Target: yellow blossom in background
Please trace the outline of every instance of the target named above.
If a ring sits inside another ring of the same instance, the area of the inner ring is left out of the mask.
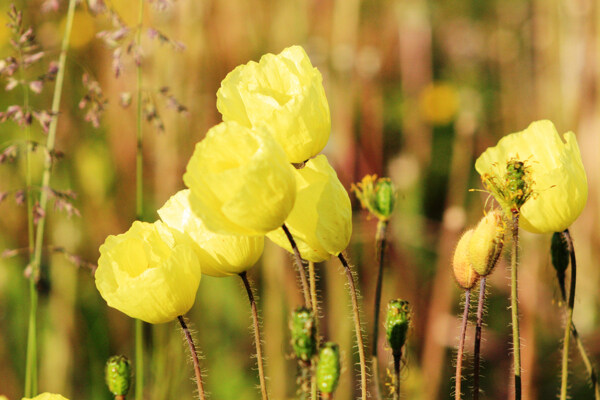
[[[326,260],[332,255],[337,255],[348,246],[352,230],[352,215],[350,199],[347,192],[339,180],[335,171],[330,165],[324,155],[320,155],[308,161],[304,168],[296,170],[297,190],[296,202],[292,211],[285,222],[295,240],[301,255],[304,259],[315,262],[320,262]],[[280,228],[267,234],[267,237],[280,246],[292,253],[292,248],[283,230]]]
[[[428,84],[420,94],[419,103],[420,111],[423,119],[428,122],[434,125],[445,125],[453,121],[457,113],[459,106],[459,96],[455,87],[451,84],[440,82]]]
[[[183,177],[185,183],[191,190],[190,204],[193,210],[202,220],[208,229],[216,233],[244,235],[262,235],[281,226],[292,209],[296,195],[296,185],[292,167],[287,160],[283,150],[267,131],[261,128],[251,129],[234,122],[224,122],[210,129],[205,138],[197,144]]]
[[[45,393],[40,394],[32,398],[24,398],[21,400],[69,400],[62,396],[62,395],[45,392]],[[0,396],[0,400],[2,400],[2,397],[3,398],[7,399],[3,396]]]
[[[79,10],[74,13],[72,30],[69,44],[71,48],[78,49],[84,48],[88,44],[95,38],[96,32],[96,20],[86,11]],[[66,16],[60,21],[60,27],[61,37],[62,37],[66,24]]]
[[[192,212],[189,200],[190,190],[182,190],[170,198],[158,212],[162,220],[170,227],[186,234],[193,240],[194,248],[202,266],[202,273],[211,276],[220,277],[238,274],[251,268],[258,260],[262,254],[264,245],[264,236],[252,236],[222,235],[214,233],[208,230],[203,222]]]
[[[501,139],[495,147],[488,148],[477,160],[475,166],[486,185],[490,186],[498,202],[506,209],[507,200],[497,193],[507,192],[507,165],[516,161],[523,163],[529,188],[525,188],[532,193],[520,208],[520,227],[534,233],[544,233],[559,232],[569,227],[581,213],[586,203],[588,190],[586,174],[582,162],[576,138],[573,132],[563,134],[564,142],[551,121],[544,120],[534,122],[523,131],[510,134]]]
[[[194,302],[201,277],[201,266],[188,237],[160,222],[150,223],[136,221],[126,233],[108,237],[100,248],[100,256],[95,276],[96,287],[110,306],[132,317],[154,324],[168,322],[188,312]]]
[[[266,124],[277,141],[284,149],[291,163],[301,163],[318,154],[325,146],[329,138],[331,127],[329,107],[322,84],[322,77],[319,71],[313,67],[304,49],[298,45],[284,49],[279,55],[265,54],[258,63],[252,61],[247,64],[239,66],[227,75],[217,93],[217,107],[223,116],[223,121],[235,121],[247,127],[254,127]]]

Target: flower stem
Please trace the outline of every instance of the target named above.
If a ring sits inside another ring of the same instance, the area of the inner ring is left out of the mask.
[[[307,281],[306,273],[299,250],[294,239],[289,230],[285,224],[283,224],[282,227],[290,243],[293,250],[298,271],[300,276],[305,305],[305,307],[311,309],[311,299],[310,297],[308,279]]]
[[[562,368],[561,375],[561,381],[560,400],[566,400],[567,396],[568,376],[569,349],[570,343],[570,337],[574,307],[574,301],[576,285],[576,259],[572,239],[567,228],[566,230],[561,233],[568,244],[571,263],[571,269],[570,284],[569,297],[567,305],[568,309],[565,327],[563,343]]]
[[[376,286],[374,306],[374,318],[372,338],[372,357],[373,379],[373,383],[375,387],[375,397],[377,400],[381,400],[381,394],[378,363],[378,341],[379,319],[381,298],[382,286],[382,280],[384,264],[384,259],[386,243],[386,239],[385,235],[388,222],[384,220],[379,220],[377,225],[376,242],[376,249],[379,262],[379,266]]]
[[[482,329],[482,324],[483,310],[485,298],[486,282],[486,277],[482,276],[480,283],[480,289],[478,302],[477,315],[476,329],[474,347],[474,367],[473,390],[473,400],[479,400],[479,395],[480,361],[480,352]]]
[[[190,351],[192,356],[197,386],[199,397],[201,400],[205,400],[205,396],[202,379],[197,352],[190,332],[184,320],[183,316],[178,316],[178,320],[184,332],[185,337],[188,343]]]
[[[400,398],[400,363],[402,355],[402,349],[398,354],[394,354],[393,356],[394,368],[394,390],[393,399],[395,400],[399,400]]]
[[[455,378],[455,400],[461,400],[462,367],[464,348],[464,344],[465,340],[468,321],[468,317],[470,304],[470,288],[465,291],[465,302],[463,315],[462,320],[461,331],[457,353],[456,369]]]
[[[519,257],[518,258],[519,245],[519,210],[512,210],[512,243],[511,266],[511,307],[513,342],[514,376],[514,380],[515,400],[520,400],[522,388],[521,385],[521,368],[520,345],[520,330],[519,325],[518,302],[517,272]]]
[[[315,269],[314,262],[310,261],[308,265],[311,300],[315,324],[315,328],[316,350],[318,354],[320,344],[319,328],[318,301],[316,287],[316,273]],[[311,388],[311,400],[317,400],[317,392],[316,375],[313,367],[311,369],[311,376],[310,380]],[[314,367],[314,359],[312,359],[310,364]]]
[[[268,400],[268,396],[267,392],[266,383],[263,365],[263,359],[261,345],[260,329],[257,308],[252,289],[248,280],[246,271],[239,274],[243,282],[248,295],[251,308],[253,321],[257,359],[262,399],[264,400]]]
[[[338,257],[344,267],[348,281],[352,303],[353,313],[355,328],[355,333],[359,355],[361,380],[361,399],[366,400],[367,398],[366,366],[364,346],[362,334],[362,329],[360,319],[360,313],[357,293],[352,272],[348,263],[341,252]]]

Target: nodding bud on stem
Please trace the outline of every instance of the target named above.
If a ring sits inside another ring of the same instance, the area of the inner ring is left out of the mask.
[[[408,330],[411,318],[411,311],[408,301],[398,299],[396,300],[392,300],[388,303],[388,307],[386,321],[385,323],[387,340],[395,356],[401,354],[401,350],[405,343]]]
[[[469,246],[474,230],[467,230],[460,239],[455,250],[453,261],[453,269],[455,280],[460,287],[466,290],[471,289],[478,280],[479,276],[472,267],[469,254]]]
[[[321,348],[319,354],[319,359],[316,372],[317,386],[320,392],[330,394],[334,392],[338,384],[340,373],[340,362],[339,349],[338,345],[332,342],[326,342]]]
[[[493,210],[483,217],[473,232],[469,244],[469,260],[474,271],[481,276],[486,276],[491,273],[497,262],[502,251],[506,227],[502,217],[502,213],[498,210]]]
[[[362,207],[366,209],[380,220],[387,221],[389,220],[394,209],[396,198],[396,190],[394,185],[389,178],[377,178],[377,175],[366,175],[361,182],[352,185],[352,189],[361,203]]]
[[[123,356],[112,356],[107,361],[105,369],[105,374],[106,382],[110,392],[116,396],[126,396],[129,390],[131,379],[131,368],[129,360]]]
[[[292,319],[290,324],[292,340],[292,344],[296,357],[304,362],[310,360],[316,351],[316,327],[314,313],[310,310],[304,307],[300,307],[292,312]]]
[[[570,258],[569,245],[564,235],[560,232],[555,232],[553,235],[551,245],[551,254],[552,262],[553,266],[558,273],[563,275],[567,269],[569,265]]]

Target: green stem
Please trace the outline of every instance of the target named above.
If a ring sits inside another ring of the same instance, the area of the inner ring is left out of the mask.
[[[38,278],[39,278],[47,207],[53,159],[51,156],[45,159],[40,198],[40,205],[41,215],[38,222],[35,234],[33,257],[31,264],[31,276],[30,291],[31,295],[30,312],[30,319],[28,333],[27,360],[30,384],[28,388],[30,396],[35,396],[37,392],[37,358],[36,317],[38,298],[35,285]],[[58,117],[66,65],[66,59],[73,22],[76,2],[75,0],[69,0],[65,31],[62,41],[55,86],[51,108],[52,117],[49,128],[46,144],[46,151],[52,155],[55,147]]]
[[[316,350],[318,354],[320,346],[319,318],[318,301],[316,287],[316,274],[315,269],[314,262],[310,261],[308,264],[311,301],[315,323]],[[311,376],[310,380],[311,386],[311,400],[317,400],[317,390],[315,368],[314,358],[311,361]]]
[[[480,361],[480,352],[482,329],[482,324],[483,310],[485,298],[486,282],[486,277],[482,276],[480,283],[480,290],[478,302],[476,328],[474,348],[474,368],[473,391],[473,400],[479,400],[479,395]]]
[[[377,225],[376,244],[377,257],[379,262],[379,266],[376,286],[374,306],[374,318],[372,338],[372,357],[373,383],[375,387],[375,398],[381,400],[382,396],[381,395],[378,359],[378,341],[379,319],[381,298],[384,261],[386,242],[386,230],[388,222],[384,220],[379,220]]]
[[[567,319],[565,326],[563,345],[561,380],[560,400],[566,400],[567,396],[568,378],[569,346],[570,348],[570,337],[572,326],[572,322],[574,307],[574,301],[576,286],[576,262],[572,239],[569,233],[568,229],[567,229],[561,233],[568,244],[569,248],[571,263],[571,271],[569,297],[567,305],[568,306]]]
[[[519,259],[518,255],[519,247],[519,210],[512,210],[512,243],[511,266],[511,307],[513,342],[514,374],[514,380],[515,400],[520,400],[522,387],[521,372],[520,337],[518,305],[517,271]]]
[[[311,304],[310,291],[305,269],[299,250],[295,241],[289,230],[285,224],[283,224],[282,228],[292,247],[301,281],[303,295],[304,297],[305,307],[311,309]]]
[[[465,302],[462,320],[461,331],[457,352],[457,356],[455,378],[455,400],[460,400],[462,393],[461,389],[462,383],[462,366],[464,350],[464,344],[465,340],[468,321],[468,317],[470,304],[470,288],[465,291]]]
[[[199,397],[201,400],[205,400],[205,396],[202,379],[197,352],[190,332],[184,320],[183,316],[178,316],[178,320],[182,328],[191,353],[193,362],[196,381],[198,392]]]
[[[367,396],[366,367],[365,354],[360,317],[360,313],[358,301],[358,297],[353,275],[349,265],[342,253],[341,252],[338,256],[345,270],[350,290],[355,328],[355,333],[359,355],[361,387],[361,399],[366,400]]]
[[[261,346],[261,339],[259,322],[257,308],[252,289],[248,280],[246,271],[239,274],[245,286],[250,304],[252,313],[255,341],[258,368],[262,399],[264,400],[268,400],[265,375],[264,372],[262,351]]]
[[[394,392],[393,396],[394,400],[399,400],[400,398],[400,363],[402,355],[402,349],[398,354],[394,354],[393,356],[394,360],[393,359],[394,365]]]

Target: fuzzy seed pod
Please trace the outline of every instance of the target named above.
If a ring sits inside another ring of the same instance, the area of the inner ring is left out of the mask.
[[[321,348],[319,354],[319,359],[316,372],[317,384],[318,389],[323,393],[332,394],[335,390],[339,381],[340,371],[340,365],[339,346],[332,342],[326,342]]]
[[[506,229],[500,210],[493,210],[486,215],[479,223],[473,232],[469,245],[469,257],[471,265],[474,270],[478,275],[483,276],[489,275],[497,263],[502,251]]]
[[[116,396],[126,396],[130,388],[131,374],[131,368],[129,360],[123,356],[112,356],[107,361],[105,369],[105,379],[110,392]]]
[[[465,232],[458,242],[454,255],[453,262],[453,270],[456,281],[460,287],[466,290],[473,287],[479,277],[477,273],[474,271],[470,261],[469,252],[469,244],[473,234],[474,230],[472,229]]]
[[[406,338],[411,318],[411,311],[408,301],[398,299],[396,300],[391,300],[388,304],[387,316],[385,325],[386,329],[386,337],[394,355],[399,355],[406,341]]]
[[[300,307],[292,312],[292,319],[290,324],[292,339],[292,345],[297,358],[303,361],[308,361],[316,353],[316,327],[314,313],[310,310],[304,307]]]

